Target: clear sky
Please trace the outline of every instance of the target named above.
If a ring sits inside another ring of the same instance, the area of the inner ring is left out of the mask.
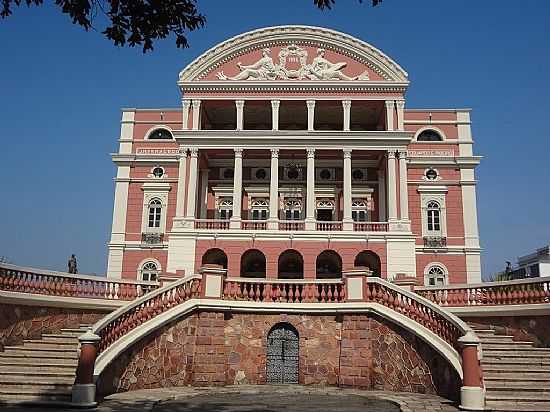
[[[479,219],[484,277],[504,267],[504,263],[550,242],[550,167],[548,146],[550,110],[550,2],[538,0],[496,1],[385,0],[381,6],[372,9],[368,1],[340,0],[331,12],[314,9],[311,0],[247,1],[199,0],[199,8],[208,18],[207,27],[190,35],[190,49],[176,49],[172,38],[157,44],[154,52],[143,56],[140,49],[117,49],[98,32],[85,32],[51,6],[15,9],[14,15],[0,23],[0,119],[2,124],[0,149],[2,214],[0,221],[0,255],[17,264],[64,270],[69,254],[76,253],[81,273],[105,273],[112,213],[115,169],[108,154],[117,150],[122,107],[179,107],[180,101],[176,81],[178,72],[195,57],[224,39],[258,27],[286,24],[302,24],[322,26],[349,33],[374,45],[396,60],[409,73],[411,84],[407,96],[407,108],[471,108],[476,153],[485,157],[477,170]]]

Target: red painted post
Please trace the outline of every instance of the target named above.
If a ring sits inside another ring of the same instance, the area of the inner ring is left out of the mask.
[[[93,333],[89,329],[86,333],[79,337],[79,341],[81,346],[79,359],[76,374],[76,378],[72,390],[72,403],[80,407],[90,407],[96,405],[95,396],[96,388],[93,377],[94,370],[97,353],[97,347],[101,338]]]
[[[466,334],[458,339],[462,349],[461,353],[462,357],[463,379],[463,384],[461,388],[461,403],[460,408],[464,410],[469,410],[476,411],[485,409],[485,394],[483,386],[483,376],[479,356],[479,350],[480,341],[473,331],[468,331]]]

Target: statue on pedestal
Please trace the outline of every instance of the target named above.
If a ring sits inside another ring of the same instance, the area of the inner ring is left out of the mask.
[[[68,262],[68,273],[73,274],[77,274],[77,260],[75,255],[73,254],[72,254]]]

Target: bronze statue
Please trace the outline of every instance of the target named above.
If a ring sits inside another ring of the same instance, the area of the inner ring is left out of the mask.
[[[68,262],[68,272],[71,274],[77,274],[77,260],[75,255],[73,254],[72,254]]]

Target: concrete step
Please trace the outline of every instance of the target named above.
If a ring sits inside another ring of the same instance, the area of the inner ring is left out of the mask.
[[[67,335],[63,334],[43,334],[42,337],[41,341],[51,343],[57,343],[74,344],[78,344],[78,337],[76,336]]]
[[[498,401],[491,400],[486,402],[486,410],[489,410],[493,412],[546,412],[550,411],[550,405],[545,403],[524,401],[516,402],[512,400],[508,400]]]
[[[513,336],[493,336],[485,338],[481,336],[480,338],[482,345],[489,344],[513,344],[518,341],[513,341]],[[533,344],[533,342],[529,341],[522,341],[525,343]]]
[[[529,364],[503,364],[498,363],[494,364],[482,364],[484,373],[484,376],[488,376],[490,374],[512,374],[515,376],[529,375],[532,374],[536,376],[544,374],[544,375],[548,374],[550,377],[550,363],[547,367],[537,366]]]
[[[64,364],[45,365],[42,363],[32,364],[32,362],[28,362],[27,364],[16,363],[8,364],[0,364],[0,375],[5,373],[16,372],[20,372],[28,374],[33,374],[34,372],[47,373],[70,373],[74,375],[77,365],[76,360],[74,363],[62,365]]]
[[[0,373],[0,387],[4,384],[19,384],[23,385],[44,384],[67,384],[71,385],[74,383],[75,375],[74,373],[41,373],[37,371],[31,374],[22,372],[6,372]]]
[[[488,380],[484,379],[484,383],[488,393],[509,392],[522,392],[526,394],[529,393],[550,393],[550,383],[546,383],[534,381],[523,381],[501,380]]]
[[[53,342],[37,341],[25,340],[22,347],[19,348],[26,349],[43,349],[47,350],[54,349],[67,349],[78,350],[78,342],[74,342],[64,343],[57,342],[51,343]]]
[[[512,368],[523,369],[532,367],[533,368],[550,367],[550,358],[534,358],[512,357],[498,357],[496,358],[490,357],[488,358],[484,358],[481,362],[484,368],[487,367],[500,366],[508,368]]]
[[[482,342],[482,350],[515,350],[532,349],[530,350],[537,349],[541,348],[534,348],[531,342],[504,342],[488,343]]]
[[[63,392],[64,393],[70,393],[74,382],[69,383],[63,382],[48,382],[32,380],[34,381],[29,381],[24,383],[20,382],[0,382],[0,399],[4,393],[5,394],[21,393],[22,394],[42,394]]]
[[[60,348],[50,349],[30,348],[16,347],[7,346],[3,353],[7,356],[31,357],[36,358],[50,357],[77,358],[78,354],[77,350],[73,348]]]
[[[547,349],[537,348],[533,348],[520,350],[508,349],[490,349],[490,350],[483,348],[483,358],[496,357],[528,357],[545,358],[550,359],[550,353]]]
[[[545,384],[550,384],[550,373],[541,373],[537,374],[530,372],[525,373],[511,372],[506,372],[500,373],[492,371],[488,371],[486,374],[484,371],[484,381],[487,382],[505,381],[507,382],[522,383],[535,382]]]
[[[42,392],[33,387],[26,387],[11,385],[5,385],[0,388],[0,400],[19,401],[70,401],[71,397],[71,392],[70,388],[62,387],[56,387],[48,389],[47,393]]]

